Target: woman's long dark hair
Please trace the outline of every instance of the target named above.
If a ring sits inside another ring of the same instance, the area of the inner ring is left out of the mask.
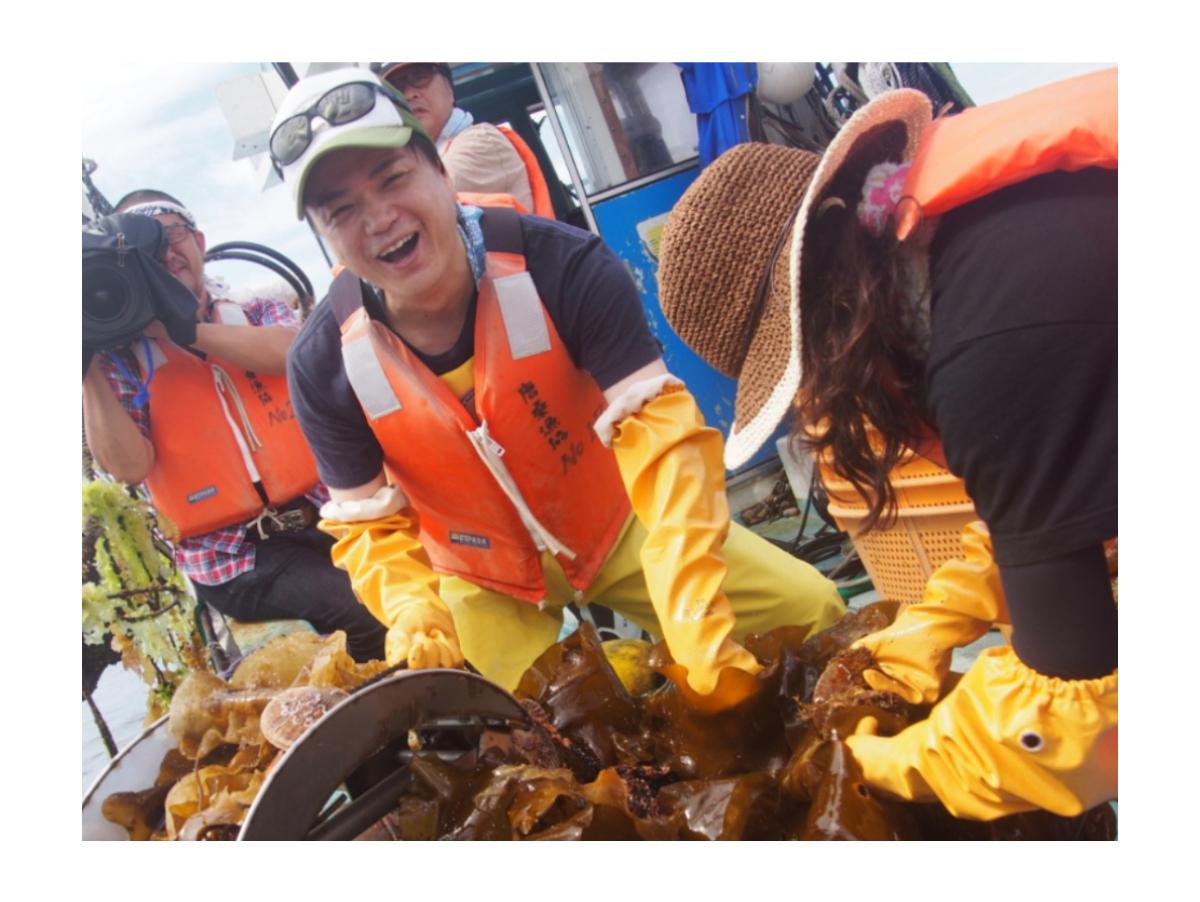
[[[870,505],[864,529],[893,524],[897,507],[896,494],[887,477],[908,447],[916,447],[928,428],[922,388],[924,365],[912,335],[910,285],[901,256],[904,252],[889,228],[878,238],[859,223],[856,213],[864,172],[860,164],[835,181],[808,224],[804,240],[804,280],[801,287],[802,379],[796,402],[799,426],[792,437],[820,455],[828,449],[834,472],[852,484]],[[873,442],[867,424],[879,432]]]

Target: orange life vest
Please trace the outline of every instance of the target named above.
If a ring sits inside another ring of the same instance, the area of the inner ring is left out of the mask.
[[[487,271],[479,286],[474,327],[474,414],[385,324],[372,320],[363,307],[360,282],[346,271],[331,286],[330,301],[341,327],[343,359],[349,380],[383,451],[387,470],[419,515],[421,541],[435,569],[535,604],[547,596],[540,560],[543,547],[555,553],[571,585],[581,592],[595,579],[631,511],[613,454],[599,442],[592,425],[607,404],[595,380],[572,361],[526,270],[517,215],[508,209],[489,209],[481,221],[487,253]]]
[[[318,480],[315,461],[293,413],[285,375],[259,375],[215,357],[201,358],[167,340],[150,342],[155,361],[149,385],[151,438],[155,451],[155,464],[146,480],[155,508],[172,521],[184,539],[255,518],[268,507],[255,484],[259,484],[271,507],[286,503],[311,490]],[[238,304],[219,302],[215,306],[220,323],[248,325]],[[149,371],[148,361],[140,360],[144,373]]]
[[[460,191],[456,193],[457,203],[482,207],[508,207],[519,213],[529,214],[528,210],[515,196],[505,193],[488,193]]]
[[[555,213],[549,192],[547,183],[535,154],[525,141],[509,126],[501,125],[497,127],[513,146],[525,165],[531,190],[534,214],[551,219],[555,219]]]
[[[505,125],[497,125],[496,127],[512,145],[524,165],[530,188],[534,214],[553,220],[556,216],[549,192],[548,186],[536,156],[530,147],[513,129]],[[504,198],[508,195],[466,194],[459,192],[460,202],[481,205],[497,206],[499,204],[486,202],[488,198]],[[500,201],[505,206],[515,206],[522,212],[526,212],[521,204],[514,199],[511,203],[507,201]],[[453,143],[452,139],[446,143],[446,149]],[[466,200],[469,196],[480,200]]]
[[[933,217],[1000,189],[1052,171],[1075,171],[1090,167],[1117,169],[1117,70],[1109,69],[1069,79],[934,121],[924,136],[905,183],[904,195],[914,198],[920,207],[902,203],[897,225],[897,237],[903,240],[919,222],[920,216]]]

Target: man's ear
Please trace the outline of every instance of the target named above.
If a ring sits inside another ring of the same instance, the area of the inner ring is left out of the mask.
[[[206,251],[206,239],[204,233],[199,230],[195,230],[194,233],[199,249],[201,257],[203,258]]]

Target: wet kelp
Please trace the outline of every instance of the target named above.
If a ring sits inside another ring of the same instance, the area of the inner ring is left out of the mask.
[[[514,694],[529,715],[529,726],[480,752],[451,761],[417,748],[395,808],[359,838],[374,840],[611,840],[1112,839],[1116,817],[1107,805],[1070,820],[1039,811],[985,823],[958,820],[938,805],[907,803],[884,797],[868,787],[843,741],[864,717],[875,718],[879,735],[892,735],[929,712],[866,685],[861,672],[874,664],[868,652],[848,648],[856,639],[890,624],[899,606],[883,602],[849,615],[832,628],[811,636],[805,628],[781,628],[744,642],[763,665],[759,692],[729,711],[707,716],[690,709],[669,683],[645,694],[631,695],[612,668],[593,629],[587,624],[543,654],[524,675]],[[172,729],[183,755],[161,780],[176,780],[165,792],[161,786],[106,805],[135,838],[232,838],[277,752],[268,737],[281,735],[280,746],[300,735],[297,724],[274,725],[275,715],[303,709],[311,718],[373,673],[355,666],[339,645],[326,646],[313,638],[302,647],[274,649],[279,661],[248,660],[230,684],[197,676],[194,686],[182,686],[172,711]],[[656,668],[672,663],[661,643],[649,657]],[[152,811],[155,804],[166,806],[156,825]]]
[[[510,749],[455,763],[418,757],[412,764],[413,778],[395,813],[379,824],[370,838],[421,839],[641,839],[645,840],[724,839],[1109,839],[1115,835],[1115,817],[1107,805],[1070,820],[1039,811],[984,824],[956,819],[938,805],[912,804],[884,797],[869,788],[843,742],[863,717],[875,717],[880,735],[891,735],[928,714],[894,695],[870,689],[860,674],[874,662],[868,653],[848,648],[856,639],[890,624],[898,606],[882,602],[847,617],[834,627],[811,637],[801,628],[783,628],[747,640],[746,645],[764,665],[759,693],[731,710],[711,717],[691,711],[670,686],[642,696],[630,696],[609,666],[596,635],[587,624],[536,660],[515,691],[534,726],[516,735]],[[664,646],[659,645],[651,659],[658,667],[671,662]]]

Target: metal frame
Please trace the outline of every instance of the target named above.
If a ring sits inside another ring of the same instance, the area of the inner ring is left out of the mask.
[[[695,168],[699,165],[699,157],[697,156],[652,173],[607,189],[591,196],[590,200],[595,204],[629,192],[648,184],[664,180],[679,173]]]
[[[428,669],[395,673],[373,684],[365,684],[313,725],[276,760],[246,816],[237,840],[290,839],[352,839],[394,807],[399,789],[407,779],[407,762],[413,754],[405,744],[412,731],[473,730],[479,739],[488,729],[503,731],[529,723],[525,711],[511,695],[481,676],[461,670]],[[339,786],[369,760],[376,760],[381,753],[387,758],[372,785],[351,801],[330,812],[326,805]],[[471,753],[466,747],[455,754]]]
[[[168,715],[164,715],[142,731],[138,736],[109,761],[107,765],[94,780],[83,796],[82,805],[86,806],[99,787],[101,783],[133,750],[137,744],[159,728],[162,724],[168,720]]]
[[[600,231],[591,208],[591,204],[576,166],[561,123],[541,69],[542,63],[529,63],[549,122],[554,133],[567,168],[582,211],[589,228],[594,234],[599,235]]]

